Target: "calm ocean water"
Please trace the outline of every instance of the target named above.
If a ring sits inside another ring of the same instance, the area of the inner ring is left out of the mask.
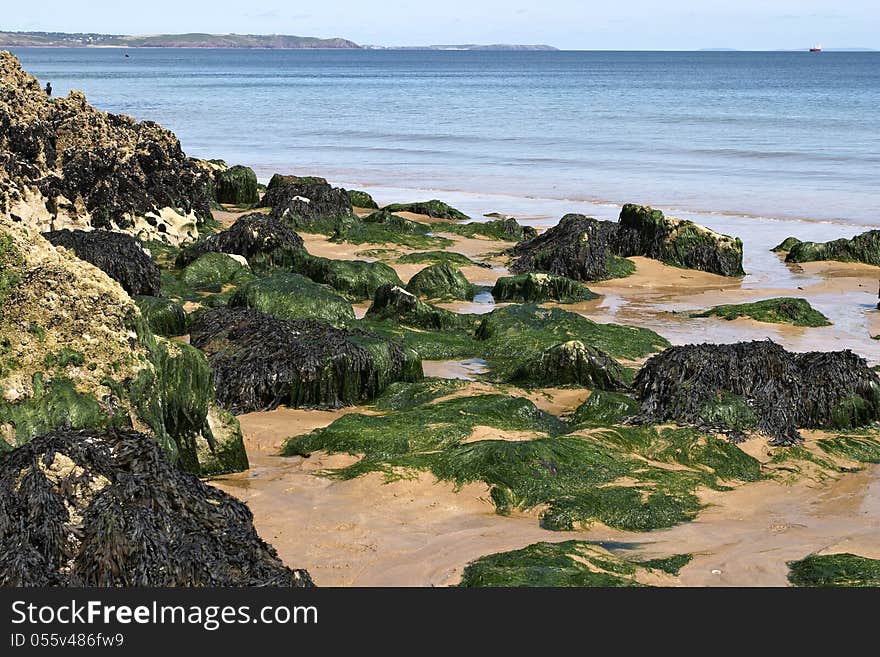
[[[709,53],[535,52],[140,50],[92,49],[15,49],[26,68],[63,95],[70,88],[82,89],[97,107],[159,122],[177,132],[188,154],[248,164],[264,179],[276,171],[320,174],[337,182],[374,188],[379,198],[449,194],[466,205],[470,194],[481,194],[481,208],[556,216],[590,202],[613,204],[633,200],[673,210],[780,218],[808,218],[864,225],[878,224],[880,164],[880,53]]]

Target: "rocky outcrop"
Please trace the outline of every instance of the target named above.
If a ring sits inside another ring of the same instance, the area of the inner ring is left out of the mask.
[[[352,206],[359,208],[372,209],[377,209],[380,208],[370,194],[364,191],[356,190],[348,190],[347,192]]]
[[[90,430],[86,431],[56,431],[40,437],[0,458],[0,586],[65,586],[90,587],[141,586],[161,587],[194,586],[313,586],[307,571],[286,568],[272,547],[260,539],[253,526],[253,517],[246,505],[174,467],[150,437],[130,430]]]
[[[526,362],[514,371],[510,381],[522,383],[532,386],[558,386],[575,385],[591,389],[619,391],[628,389],[623,367],[604,352],[577,340],[573,340],[550,347]]]
[[[256,204],[260,199],[256,174],[251,168],[241,165],[237,165],[226,169],[222,169],[214,172],[214,188],[215,198],[219,203],[241,205],[247,205]]]
[[[303,239],[283,221],[276,217],[260,213],[252,213],[240,217],[230,228],[210,236],[183,249],[177,258],[175,265],[180,269],[193,262],[205,253],[213,252],[237,255],[244,257],[251,268],[258,273],[289,265],[303,249]]]
[[[741,439],[749,430],[767,435],[775,445],[791,445],[802,441],[797,429],[849,429],[868,425],[880,418],[880,378],[863,359],[850,351],[793,353],[770,341],[729,344],[702,344],[673,347],[648,360],[635,379],[635,389],[641,405],[640,420],[647,423],[680,422],[727,433]]]
[[[130,427],[152,436],[180,466],[197,474],[212,474],[199,460],[198,441],[220,448],[211,432],[208,419],[213,397],[210,373],[204,355],[187,345],[154,337],[132,299],[104,272],[64,249],[57,249],[27,227],[0,217],[0,446],[0,451],[25,444],[34,438],[60,428],[71,429]],[[237,446],[223,446],[224,472],[248,467],[240,439]]]
[[[595,299],[599,297],[579,282],[562,276],[540,273],[529,273],[515,276],[499,278],[492,290],[492,294],[496,302],[541,303],[548,301],[555,301],[561,303],[573,303]]]
[[[409,212],[436,218],[455,220],[462,221],[466,221],[471,218],[462,212],[437,199],[433,199],[425,202],[403,203],[393,204],[385,206],[384,209],[390,212]]]
[[[880,266],[880,230],[871,230],[848,239],[843,238],[826,242],[819,242],[801,241],[793,237],[789,238],[772,250],[778,252],[787,252],[785,262],[796,263],[821,261],[859,262],[875,266]]]
[[[344,325],[355,321],[355,315],[350,303],[329,286],[316,283],[304,276],[287,272],[277,272],[269,277],[251,282],[241,286],[229,300],[229,307],[244,307],[259,310],[280,319],[314,319],[325,321],[334,326]]]
[[[72,252],[79,258],[93,264],[119,283],[129,295],[158,295],[160,288],[160,270],[153,260],[143,249],[138,240],[127,234],[100,230],[93,231],[65,230],[47,232],[43,235],[54,247],[62,247]]]
[[[262,207],[270,207],[272,216],[285,222],[293,228],[306,232],[321,233],[331,232],[340,226],[355,220],[353,209],[346,190],[333,187],[325,182],[298,182],[292,184],[268,188],[260,203]]]
[[[580,281],[596,281],[625,276],[635,271],[632,263],[616,255],[616,243],[617,225],[611,222],[603,221],[577,214],[568,214],[561,219],[559,223],[534,239],[519,243],[510,250],[515,259],[510,268],[513,273],[544,272]]]
[[[458,268],[448,263],[438,263],[427,267],[418,272],[411,278],[406,287],[407,291],[417,296],[429,299],[473,300],[476,289],[474,285],[468,281]]]
[[[667,217],[659,210],[633,204],[625,204],[621,211],[616,239],[616,254],[623,257],[642,256],[658,260],[670,265],[704,271],[725,276],[741,276],[745,273],[742,268],[743,248],[741,239],[720,234],[687,220]]]
[[[414,352],[393,342],[362,330],[342,330],[315,320],[281,320],[256,310],[219,308],[202,313],[192,322],[191,343],[206,353],[212,369],[217,398],[221,405],[238,413],[272,409],[280,405],[296,408],[336,408],[371,401],[394,381],[419,379],[422,375],[421,362]]]
[[[36,79],[23,71],[17,59],[8,52],[0,52],[0,213],[8,214],[43,232],[66,228],[119,230],[144,237],[178,243],[196,238],[199,224],[210,217],[210,172],[184,154],[174,134],[151,121],[138,122],[127,116],[103,113],[89,105],[81,92],[73,91],[65,98],[49,98]]]
[[[473,330],[474,320],[458,314],[426,303],[405,289],[397,285],[386,284],[377,289],[374,299],[365,316],[368,320],[390,320],[402,325],[431,330],[449,330],[469,328]]]

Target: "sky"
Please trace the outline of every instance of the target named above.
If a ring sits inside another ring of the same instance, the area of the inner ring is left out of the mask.
[[[474,43],[544,43],[565,49],[680,50],[707,48],[729,48],[763,50],[800,49],[820,42],[827,48],[866,47],[880,49],[880,0],[730,0],[726,3],[708,0],[437,0],[431,3],[415,0],[324,0],[317,2],[214,0],[158,0],[121,2],[117,0],[40,0],[34,3],[1,0],[0,31],[47,31],[140,34],[189,32],[279,34],[347,38],[363,45],[420,45]]]

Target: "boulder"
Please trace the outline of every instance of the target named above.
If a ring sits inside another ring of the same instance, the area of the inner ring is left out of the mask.
[[[614,391],[626,390],[628,388],[623,367],[603,351],[577,340],[572,340],[551,347],[523,363],[516,369],[511,377],[511,381],[532,386],[563,386],[574,385],[587,388]]]
[[[467,237],[485,237],[494,240],[516,242],[532,239],[538,234],[535,228],[521,225],[512,218],[482,222],[472,222],[464,224],[457,224],[442,226],[441,231],[448,232]]]
[[[298,182],[293,184],[268,188],[260,203],[261,207],[270,207],[272,216],[285,222],[292,228],[306,232],[328,234],[347,224],[353,222],[356,218],[346,190],[333,187],[325,182]]]
[[[303,250],[296,257],[290,269],[307,277],[318,283],[329,285],[341,293],[350,301],[355,302],[371,299],[379,287],[386,284],[403,285],[395,270],[384,263],[358,260],[339,260],[313,256]]]
[[[473,300],[476,289],[464,276],[458,268],[445,262],[428,266],[415,274],[410,280],[406,287],[407,291],[417,296],[430,299],[442,299]]]
[[[214,188],[215,198],[219,203],[241,205],[251,205],[256,203],[260,200],[256,173],[250,168],[239,164],[230,168],[216,171],[214,175]]]
[[[0,458],[0,586],[148,587],[229,587],[262,586],[304,587],[313,585],[307,571],[286,568],[273,548],[260,539],[254,528],[252,515],[245,504],[172,466],[153,439],[133,430],[52,431]]]
[[[188,317],[183,307],[178,303],[169,299],[151,296],[138,296],[133,298],[149,328],[155,335],[167,337],[181,336],[188,334]]]
[[[335,292],[332,287],[316,283],[304,276],[287,272],[277,272],[269,277],[248,283],[239,288],[229,300],[229,307],[252,308],[269,314],[280,319],[315,319],[325,321],[334,326],[342,325],[355,321],[355,315],[351,305],[346,299]]]
[[[79,259],[84,260],[96,266],[118,282],[129,295],[158,295],[160,288],[160,271],[157,265],[141,246],[138,240],[128,234],[101,230],[87,231],[63,229],[65,230],[47,232],[43,235],[53,246],[62,247],[73,252]]]
[[[569,421],[570,425],[575,428],[587,426],[609,426],[622,423],[628,418],[635,415],[639,412],[640,406],[636,400],[625,394],[601,390],[594,390],[587,399],[575,411]]]
[[[792,236],[788,237],[775,247],[770,250],[773,252],[780,253],[787,252],[791,251],[794,246],[800,243],[800,240]]]
[[[384,209],[390,212],[409,212],[436,218],[467,221],[470,217],[458,210],[439,200],[434,199],[425,202],[403,203],[393,204],[385,206]]]
[[[623,257],[640,256],[656,259],[675,266],[699,270],[726,276],[741,276],[745,274],[742,267],[743,249],[741,240],[721,234],[687,220],[665,217],[661,211],[645,206],[625,204],[621,211],[616,239],[616,254]]]
[[[154,337],[135,303],[118,284],[98,268],[51,244],[26,226],[0,217],[0,436],[0,450],[20,446],[41,435],[57,429],[131,427],[153,436],[179,466],[201,475],[214,474],[198,461],[197,440],[213,441],[207,418],[213,399],[210,371],[203,355],[187,345]],[[222,470],[241,469],[244,450],[239,443],[239,455]]]
[[[658,424],[672,421],[724,432],[739,440],[751,431],[766,434],[774,445],[792,445],[802,441],[797,429],[848,429],[866,426],[876,421],[880,412],[880,378],[863,359],[850,351],[793,353],[770,341],[729,344],[702,344],[673,347],[649,359],[636,376],[635,389],[641,405],[639,421]]]
[[[492,294],[496,302],[539,303],[554,301],[561,303],[574,303],[600,298],[579,282],[565,277],[542,273],[528,273],[514,276],[499,278],[492,290]]]
[[[73,91],[65,98],[49,98],[35,78],[23,71],[17,59],[9,52],[0,52],[0,213],[9,215],[42,232],[67,228],[119,230],[148,239],[160,239],[175,244],[196,238],[200,224],[211,217],[211,173],[197,161],[187,158],[174,134],[151,121],[138,122],[130,117],[102,112],[89,105],[81,92]]]
[[[184,284],[194,290],[206,292],[218,293],[228,286],[235,286],[253,280],[254,276],[247,264],[240,262],[243,257],[219,252],[206,252],[185,267],[180,276]]]
[[[182,250],[176,260],[176,267],[182,268],[193,262],[205,253],[214,252],[243,256],[254,271],[259,273],[279,267],[287,266],[303,249],[303,239],[283,221],[275,217],[260,213],[252,213],[241,217],[229,228],[204,239]]]
[[[379,209],[378,204],[373,199],[370,194],[364,191],[354,190],[348,190],[347,193],[352,206],[367,209]]]
[[[616,235],[618,226],[612,222],[602,221],[577,214],[568,214],[561,219],[559,223],[534,239],[519,243],[510,250],[515,259],[510,268],[513,273],[544,272],[580,281],[597,281],[629,275],[635,268],[632,263],[616,255]]]
[[[191,328],[191,343],[205,352],[211,365],[218,402],[236,413],[273,409],[281,405],[297,408],[335,408],[371,401],[394,381],[422,378],[421,362],[412,350],[362,330],[343,330],[315,320],[282,320],[255,310],[240,308],[219,308],[201,313],[193,322]]]
[[[694,313],[690,315],[697,318],[714,316],[732,320],[742,317],[747,317],[761,322],[790,324],[794,326],[811,327],[830,326],[831,322],[820,312],[814,309],[805,298],[797,298],[781,297],[749,303],[720,305],[700,313]]]
[[[799,241],[794,238],[789,238],[773,250],[788,250],[785,261],[791,263],[823,261],[858,262],[880,267],[880,230],[872,230],[857,235],[850,239],[845,238],[824,242]]]
[[[276,173],[271,178],[267,186],[267,190],[299,184],[327,184],[328,181],[325,178],[316,176],[301,176],[280,174]]]
[[[427,304],[401,286],[386,284],[377,289],[374,299],[365,316],[369,320],[391,320],[402,325],[431,330],[450,330],[468,328],[473,329],[473,320],[462,315]]]

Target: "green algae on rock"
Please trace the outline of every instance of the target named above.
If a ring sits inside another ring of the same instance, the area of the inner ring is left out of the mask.
[[[880,560],[872,559],[849,553],[838,553],[823,555],[810,555],[801,560],[788,562],[789,570],[788,580],[792,585],[802,587],[880,587]]]
[[[794,246],[801,242],[800,240],[792,236],[788,237],[775,247],[771,249],[772,252],[779,253],[787,252],[791,251]]]
[[[396,262],[400,264],[432,264],[447,263],[451,265],[462,267],[467,266],[478,266],[488,268],[492,266],[474,261],[464,254],[448,251],[426,251],[424,252],[416,252],[405,254],[397,258]]]
[[[464,221],[471,219],[467,215],[439,200],[434,199],[425,202],[401,203],[387,205],[382,209],[392,212],[404,212],[404,211],[436,218]]]
[[[540,273],[527,273],[514,276],[498,278],[492,291],[495,301],[526,303],[542,303],[548,301],[555,301],[561,303],[573,303],[600,298],[579,282],[562,276]]]
[[[373,298],[378,288],[386,284],[404,286],[394,269],[383,263],[358,260],[338,260],[315,256],[302,251],[295,258],[289,269],[303,275],[318,283],[329,285],[353,302],[361,301]]]
[[[422,301],[418,297],[399,286],[389,284],[378,288],[373,301],[364,318],[375,321],[391,320],[403,325],[426,329],[439,330],[474,329],[475,321],[471,318],[434,306]]]
[[[308,572],[286,568],[273,548],[260,539],[253,526],[253,517],[245,504],[173,466],[150,437],[130,430],[90,430],[80,431],[55,431],[37,438],[0,458],[0,586],[33,587],[58,586],[97,587],[126,586],[312,586]]]
[[[287,272],[277,272],[266,278],[256,280],[239,287],[229,300],[228,307],[243,307],[256,309],[282,319],[316,319],[325,321],[335,326],[340,326],[355,321],[355,315],[350,303],[329,286],[316,283],[304,276]]]
[[[296,182],[288,185],[269,187],[260,202],[260,206],[271,208],[271,216],[287,224],[290,228],[310,233],[332,234],[357,220],[346,190],[334,187],[325,182]]]
[[[170,299],[151,296],[136,296],[134,300],[149,328],[156,336],[171,337],[186,335],[188,331],[188,315],[180,304]]]
[[[844,238],[822,243],[798,240],[792,237],[787,239],[773,250],[778,251],[787,251],[785,261],[789,263],[797,263],[819,261],[858,262],[876,266],[880,266],[880,230],[871,230],[848,239]]]
[[[673,347],[648,360],[636,376],[635,387],[641,406],[640,421],[651,423],[677,421],[728,433],[735,438],[742,438],[746,430],[754,430],[770,437],[772,445],[792,445],[802,442],[798,428],[849,429],[873,424],[880,416],[880,379],[862,358],[850,351],[793,353],[770,341],[758,341],[723,345],[705,344]]]
[[[665,217],[661,211],[645,206],[625,204],[621,210],[616,238],[616,253],[621,256],[642,256],[652,258],[674,266],[699,270],[731,277],[745,275],[742,266],[743,252],[742,241],[716,232],[687,220]]]
[[[374,406],[377,410],[390,411],[406,411],[434,400],[460,391],[465,388],[467,382],[457,379],[448,379],[433,377],[426,377],[420,381],[410,382],[393,382],[380,397],[375,401]]]
[[[461,273],[459,269],[448,263],[438,263],[427,267],[418,272],[411,278],[406,287],[407,291],[417,296],[430,299],[461,300],[473,300],[476,290],[475,286]]]
[[[296,408],[335,408],[370,401],[383,392],[391,382],[416,380],[422,377],[421,361],[412,350],[374,334],[361,330],[343,330],[315,320],[281,320],[259,311],[243,308],[219,308],[199,314],[191,325],[191,343],[206,353],[212,370],[217,399],[220,405],[237,413],[273,409],[280,405]]]
[[[499,241],[516,242],[531,239],[537,236],[537,231],[533,227],[520,225],[515,219],[509,218],[508,219],[494,220],[482,222],[471,222],[464,224],[453,224],[437,227],[438,232],[446,232],[470,238],[483,237]]]
[[[305,176],[289,175],[274,173],[265,189],[269,190],[299,184],[329,184],[325,177],[314,176]]]
[[[575,429],[590,427],[607,427],[622,423],[625,419],[635,415],[640,411],[640,405],[636,400],[625,394],[601,390],[594,390],[586,400],[577,408],[568,421],[570,426]]]
[[[364,191],[358,190],[347,190],[347,193],[352,206],[359,208],[370,209],[379,209],[379,207],[370,194]]]
[[[732,320],[742,317],[747,317],[761,322],[790,324],[795,326],[808,327],[819,327],[832,325],[830,321],[821,313],[813,308],[806,299],[784,297],[770,299],[749,303],[720,305],[703,312],[690,315],[696,318],[715,316],[728,320]]]
[[[242,256],[237,257],[227,253],[213,252],[206,252],[184,268],[180,275],[180,279],[185,285],[193,290],[218,293],[228,286],[236,286],[254,280],[255,276],[247,265],[242,262]]]
[[[421,249],[441,248],[452,245],[452,241],[446,238],[430,235],[432,228],[426,224],[410,220],[391,213],[385,210],[379,210],[361,219],[350,222],[337,229],[329,240],[333,242],[345,242],[357,244],[369,243],[376,244],[397,244],[408,248]]]
[[[534,357],[525,361],[516,368],[510,378],[511,382],[519,382],[531,387],[566,386],[574,385],[587,388],[613,391],[628,390],[627,375],[622,366],[601,350],[587,345],[577,340],[571,340],[566,342],[549,347]]]
[[[214,173],[214,183],[215,197],[218,202],[223,204],[246,205],[256,204],[260,199],[256,174],[251,168],[241,165],[237,165],[229,168],[219,170]]]
[[[653,585],[671,584],[674,580],[669,576],[678,574],[679,570],[691,560],[692,556],[687,554],[641,562],[622,558],[603,548],[600,544],[583,541],[566,541],[557,543],[539,542],[518,550],[483,556],[465,567],[459,587],[634,587],[647,585],[640,579],[649,579]]]

